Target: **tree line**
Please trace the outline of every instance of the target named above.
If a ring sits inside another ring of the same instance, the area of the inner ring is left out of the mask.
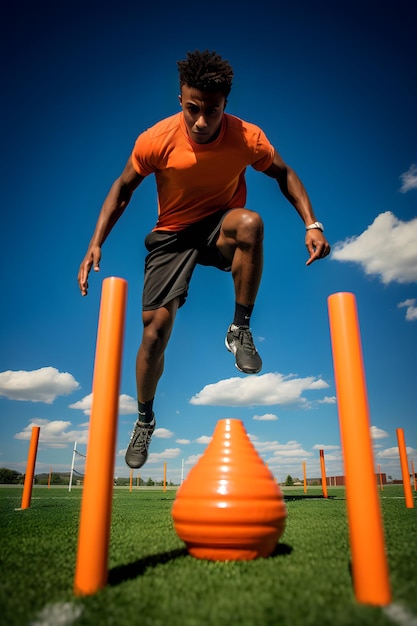
[[[56,473],[52,472],[50,476],[49,473],[42,473],[34,475],[34,485],[69,485],[70,473]],[[25,475],[17,471],[6,468],[0,468],[0,484],[14,484],[18,485],[24,483]],[[155,481],[149,477],[146,481],[141,478],[139,480],[139,486],[163,486],[163,481]],[[130,477],[118,477],[114,479],[114,486],[130,486]],[[72,485],[82,484],[82,478],[78,475],[73,475]],[[166,483],[169,486],[175,486],[174,482],[170,481]],[[135,478],[133,484],[137,486],[137,481]]]

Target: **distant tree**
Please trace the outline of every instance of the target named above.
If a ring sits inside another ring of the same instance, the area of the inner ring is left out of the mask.
[[[292,486],[294,485],[294,481],[291,475],[287,475],[286,479],[284,483],[285,486]]]
[[[153,480],[151,480],[153,479],[149,477],[146,483],[147,486],[154,486],[155,484]]]
[[[6,468],[0,468],[0,484],[17,484],[23,479],[23,475],[17,471]]]

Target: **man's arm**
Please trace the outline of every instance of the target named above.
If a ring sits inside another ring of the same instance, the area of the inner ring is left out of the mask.
[[[317,220],[307,193],[301,181],[297,175],[283,160],[279,154],[275,151],[273,163],[264,173],[269,176],[276,179],[282,193],[298,212],[306,227],[316,222]],[[315,261],[328,255],[330,251],[330,246],[321,230],[317,228],[306,230],[305,242],[309,255],[306,265],[309,265]]]
[[[129,202],[135,189],[139,186],[143,179],[134,169],[130,157],[125,167],[119,178],[114,181],[106,198],[102,206],[93,235],[89,244],[87,252],[80,266],[78,276],[78,282],[81,293],[83,296],[87,295],[88,289],[88,276],[92,266],[95,271],[99,271],[99,266],[101,258],[101,247],[115,224],[123,213]]]

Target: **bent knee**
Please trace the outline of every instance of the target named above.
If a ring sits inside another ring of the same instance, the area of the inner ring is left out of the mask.
[[[238,222],[236,233],[236,241],[240,244],[252,245],[260,243],[263,239],[264,229],[263,221],[259,213],[253,211],[245,210],[242,213]]]
[[[175,316],[175,311],[173,312],[166,308],[162,308],[149,311],[144,311],[142,315],[143,323],[143,330],[142,343],[144,347],[148,352],[163,351],[165,348],[170,336]]]

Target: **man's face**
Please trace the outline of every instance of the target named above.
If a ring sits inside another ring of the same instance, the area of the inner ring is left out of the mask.
[[[184,84],[181,90],[181,96],[179,96],[179,100],[182,107],[185,122],[189,136],[196,143],[203,144],[211,142],[218,136],[226,103],[226,97],[220,92],[212,92],[202,91]]]

